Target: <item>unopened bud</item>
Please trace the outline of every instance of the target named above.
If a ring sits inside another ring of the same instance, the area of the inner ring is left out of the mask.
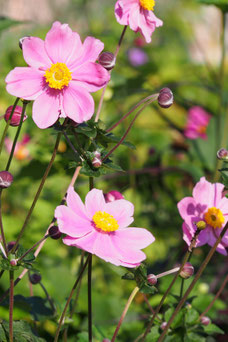
[[[200,319],[201,324],[205,326],[209,325],[211,322],[210,318],[206,316],[202,316]]]
[[[99,64],[103,66],[106,70],[111,70],[115,65],[116,59],[113,53],[109,52],[104,52],[102,53],[101,53],[98,59]]]
[[[167,322],[163,322],[160,326],[161,330],[164,330],[166,327],[167,326]]]
[[[108,202],[112,202],[116,200],[124,199],[124,196],[119,192],[114,190],[109,192],[105,194],[104,195],[105,200],[108,204]]]
[[[10,118],[10,116],[11,116],[10,124],[10,126],[15,126],[13,127],[19,126],[22,114],[22,110],[23,110],[21,106],[16,106],[12,115],[12,117],[11,115],[11,111],[12,113],[13,106],[9,106],[6,111],[4,117],[5,121],[8,122]],[[27,119],[27,115],[25,114],[24,113],[23,122]]]
[[[200,222],[199,220],[196,224],[197,229],[202,230],[204,230],[206,227],[206,222],[202,220]]]
[[[7,245],[7,250],[9,251],[13,248],[16,243],[16,241],[10,241]]]
[[[169,108],[173,103],[173,95],[172,91],[168,88],[163,88],[162,90],[161,88],[158,98],[158,103],[160,107],[165,108]]]
[[[29,278],[30,282],[34,285],[40,283],[41,279],[42,279],[41,275],[37,273],[34,273],[30,275]]]
[[[13,177],[11,173],[7,171],[1,171],[0,174],[0,188],[2,189],[7,188],[11,185],[13,181]]]
[[[227,150],[223,148],[221,149],[217,152],[217,157],[219,160],[228,161],[228,150]]]
[[[60,238],[61,238],[62,234],[59,230],[60,229],[56,226],[51,226],[53,227],[50,227],[48,231],[49,235],[52,239],[56,239],[56,240]]]
[[[23,43],[25,39],[30,38],[30,36],[25,36],[19,39],[19,46],[22,50]]]
[[[185,264],[181,272],[180,271],[180,276],[185,279],[186,279],[190,277],[194,274],[194,268],[191,263],[188,262],[186,263]]]
[[[94,153],[94,157],[92,161],[92,163],[93,167],[98,168],[102,165],[101,155],[100,152],[96,151]]]
[[[157,279],[156,275],[152,274],[149,274],[147,277],[148,283],[151,285],[156,285],[157,283]]]
[[[16,266],[17,264],[17,259],[14,259],[10,260],[11,267],[12,266]]]

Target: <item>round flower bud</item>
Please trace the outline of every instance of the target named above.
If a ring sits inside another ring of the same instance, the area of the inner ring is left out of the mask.
[[[199,220],[196,224],[197,229],[202,230],[204,230],[206,227],[206,222],[202,220],[200,222]]]
[[[61,238],[62,234],[59,230],[60,229],[56,226],[51,226],[53,227],[50,227],[48,231],[49,235],[51,238],[56,240],[60,238]]]
[[[158,98],[158,103],[160,107],[165,108],[169,108],[173,103],[173,95],[172,91],[168,88],[163,88],[162,90],[161,88]]]
[[[124,196],[119,192],[114,190],[109,192],[105,194],[104,195],[104,196],[106,203],[115,201],[116,200],[124,199]]]
[[[161,330],[164,330],[166,327],[167,326],[167,322],[163,322],[160,326]]]
[[[223,148],[219,150],[218,149],[217,156],[217,157],[219,160],[228,161],[228,150],[227,150]]]
[[[16,266],[17,264],[17,259],[14,259],[10,260],[11,267],[12,266]]]
[[[19,46],[22,50],[22,46],[25,39],[30,38],[30,36],[25,36],[19,39]]]
[[[188,279],[190,277],[194,274],[194,268],[191,263],[188,262],[186,263],[185,264],[181,272],[180,271],[180,276],[185,279]]]
[[[39,284],[42,278],[41,275],[37,273],[34,273],[30,275],[29,278],[30,282],[34,285],[38,284],[38,282]]]
[[[1,171],[0,174],[0,188],[2,189],[7,188],[11,185],[13,181],[13,177],[11,173],[7,171]]]
[[[15,126],[13,127],[19,126],[22,114],[22,107],[20,106],[16,106],[11,118],[10,122],[10,126]],[[8,122],[10,118],[13,107],[14,106],[9,106],[6,111],[4,117],[5,121]],[[25,114],[23,118],[23,122],[27,119],[27,115]]]
[[[9,251],[13,248],[16,243],[16,241],[10,241],[7,245],[7,250]]]
[[[201,324],[205,326],[209,325],[211,322],[210,318],[206,316],[202,316],[200,319]]]
[[[147,277],[148,283],[151,285],[156,285],[157,283],[157,279],[156,275],[152,274],[149,274]]]
[[[92,161],[92,163],[93,167],[98,168],[102,165],[101,155],[100,152],[96,151],[94,153],[94,157]]]
[[[116,59],[113,53],[109,52],[104,52],[102,53],[101,53],[98,59],[99,64],[103,66],[106,70],[111,70],[115,65]]]

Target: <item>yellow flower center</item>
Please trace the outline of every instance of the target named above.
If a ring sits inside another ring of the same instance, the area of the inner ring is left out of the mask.
[[[95,224],[96,228],[100,229],[106,232],[109,232],[117,230],[119,227],[117,220],[111,215],[103,211],[97,211],[94,215],[92,219]]]
[[[155,4],[155,0],[140,0],[140,6],[146,10],[150,10],[149,11],[154,9]]]
[[[197,132],[200,134],[205,134],[206,132],[206,128],[208,127],[201,125],[203,126],[199,126],[197,129]]]
[[[217,228],[221,228],[225,220],[223,215],[220,209],[218,209],[215,207],[210,207],[206,213],[205,212],[204,218],[207,224],[211,226],[215,229]]]
[[[46,79],[46,81],[49,85],[49,87],[60,90],[67,86],[72,79],[71,73],[65,63],[55,63],[49,68],[51,69],[47,69],[44,75],[44,76]]]

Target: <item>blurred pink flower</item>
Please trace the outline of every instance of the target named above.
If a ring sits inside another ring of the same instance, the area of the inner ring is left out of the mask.
[[[197,222],[202,221],[205,223],[206,227],[200,233],[198,237],[196,246],[201,246],[205,244],[212,246],[214,245],[223,228],[226,224],[228,220],[228,198],[223,196],[224,185],[220,183],[213,184],[207,181],[203,176],[193,189],[193,197],[185,197],[177,204],[180,215],[184,221],[182,226],[183,232],[183,238],[189,246],[197,228],[196,226]],[[227,255],[226,247],[228,247],[228,231],[222,239],[221,243],[217,246],[217,251],[222,254]]]
[[[33,107],[33,119],[39,128],[46,128],[54,124],[59,117],[68,117],[76,122],[80,123],[89,120],[92,116],[94,112],[94,101],[90,93],[96,91],[104,86],[110,79],[109,73],[102,66],[95,62],[105,45],[100,41],[92,37],[87,37],[82,45],[79,34],[72,31],[67,24],[62,24],[59,22],[54,22],[51,29],[48,33],[44,41],[36,37],[29,37],[24,39],[22,44],[23,56],[29,67],[17,67],[6,76],[7,91],[14,96],[21,97],[27,100],[35,100]]]
[[[202,107],[197,106],[193,106],[195,107],[190,108],[188,113],[188,117],[186,127],[184,131],[184,134],[187,138],[192,139],[202,138],[203,139],[207,139],[206,130],[208,125],[211,118],[211,115],[205,111]]]
[[[118,266],[120,265],[133,268],[139,265],[146,257],[141,250],[156,240],[151,233],[145,229],[139,228],[128,227],[133,221],[133,217],[134,207],[132,203],[123,199],[107,203],[101,190],[94,189],[87,193],[84,205],[79,196],[71,186],[68,192],[66,201],[68,206],[61,205],[56,208],[55,213],[60,231],[68,235],[62,240],[66,245],[78,247],[90,253],[94,254],[108,262]]]
[[[14,157],[18,160],[23,160],[29,157],[29,151],[27,147],[26,146],[29,142],[30,141],[30,137],[28,134],[24,134],[24,135],[21,141],[17,142],[15,148],[14,153]],[[10,153],[12,148],[13,142],[9,137],[6,137],[5,140],[5,146],[8,153]]]
[[[152,34],[154,32],[155,28],[163,25],[163,22],[154,15],[153,10],[155,4],[155,0],[117,0],[115,7],[115,13],[117,21],[122,25],[128,25],[133,31],[137,32],[139,31],[144,37],[147,43],[150,43]]]

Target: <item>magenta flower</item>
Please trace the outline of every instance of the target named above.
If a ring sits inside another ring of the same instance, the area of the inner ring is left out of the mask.
[[[193,189],[193,197],[185,197],[177,205],[180,214],[184,221],[182,226],[183,232],[183,238],[189,246],[197,228],[196,223],[206,226],[200,233],[198,237],[196,246],[201,246],[205,244],[214,245],[223,228],[226,224],[228,220],[228,199],[223,195],[224,185],[220,183],[213,184],[207,181],[203,176]],[[226,247],[228,246],[228,233],[227,231],[217,249],[217,251],[222,254],[227,255]]]
[[[94,112],[94,101],[90,93],[96,91],[104,86],[110,79],[109,73],[100,65],[95,62],[105,45],[100,41],[92,37],[87,37],[82,45],[79,34],[72,31],[67,24],[62,24],[56,21],[52,26],[51,30],[48,32],[44,41],[36,37],[29,37],[23,40],[22,48],[24,58],[29,67],[17,67],[6,76],[7,90],[12,95],[28,100],[35,100],[33,107],[33,119],[39,128],[46,128],[54,124],[59,117],[68,117],[78,123],[86,121],[90,119]]]
[[[211,115],[206,112],[203,108],[198,106],[195,106],[189,109],[187,123],[184,133],[185,136],[190,139],[196,139],[198,138],[207,139],[206,130],[208,125],[211,118]]]
[[[163,25],[162,21],[156,17],[153,11],[155,4],[155,0],[117,0],[115,7],[115,15],[118,22],[122,25],[128,25],[133,31],[138,32],[139,30],[144,37],[147,43],[150,43],[152,34],[154,32],[155,28]]]
[[[62,205],[57,207],[55,211],[55,216],[57,220],[60,232],[68,235],[62,240],[66,245],[78,247],[90,253],[94,254],[108,262],[118,266],[121,265],[127,267],[136,267],[147,257],[141,250],[156,240],[151,233],[145,229],[139,228],[128,227],[133,221],[133,217],[134,208],[133,204],[126,200],[122,199],[106,203],[102,190],[93,189],[87,194],[84,205],[72,186],[68,191],[66,202],[67,206]]]

